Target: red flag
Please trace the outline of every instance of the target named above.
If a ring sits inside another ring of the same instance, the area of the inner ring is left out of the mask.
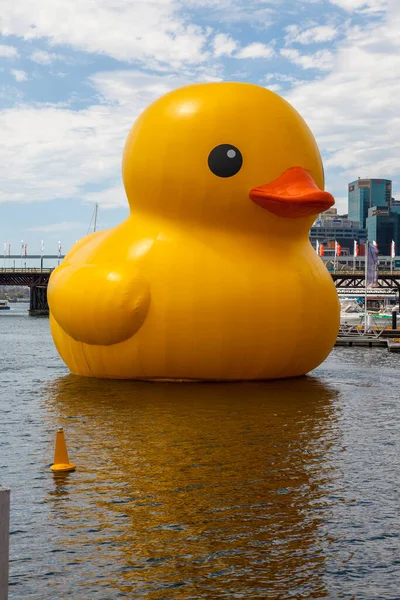
[[[319,254],[321,257],[324,256],[324,244],[321,243],[319,246]]]

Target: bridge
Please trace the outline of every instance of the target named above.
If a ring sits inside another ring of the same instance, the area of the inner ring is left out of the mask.
[[[30,303],[29,314],[34,315],[49,315],[49,310],[47,299],[47,288],[52,268],[46,269],[25,268],[21,269],[7,268],[0,268],[0,286],[25,286],[30,288]]]
[[[3,262],[9,266],[0,267],[0,286],[25,286],[30,288],[30,303],[29,314],[34,315],[48,315],[49,311],[47,300],[47,288],[50,276],[55,267],[44,268],[44,262],[50,260],[60,262],[65,256],[53,255],[8,255]],[[323,261],[326,265],[339,292],[357,295],[363,295],[365,291],[364,257],[342,257],[338,258],[322,257]],[[400,257],[396,257],[392,260],[388,257],[380,257],[378,267],[378,278],[376,283],[368,289],[368,295],[380,295],[384,296],[396,294],[400,302]],[[21,265],[31,261],[37,261],[37,267],[27,267]],[[17,261],[21,266],[16,267]]]
[[[335,258],[331,257],[323,257],[322,259],[329,271],[334,281],[338,292],[352,293],[355,295],[363,295],[365,292],[365,257],[359,257],[355,258],[351,256]],[[400,302],[400,257],[392,258],[383,256],[379,258],[377,268],[377,281],[366,289],[369,296],[378,294],[383,296],[397,294]]]
[[[29,314],[34,315],[49,315],[49,309],[47,299],[47,288],[51,272],[53,271],[54,267],[44,267],[44,263],[50,261],[59,263],[64,258],[64,254],[33,254],[29,255],[19,254],[10,254],[3,257],[3,267],[0,267],[0,286],[22,286],[30,288],[30,303]],[[28,267],[26,265],[33,262],[38,266]]]
[[[397,302],[400,307],[400,272],[396,273],[392,272],[380,271],[378,274],[377,282],[367,287],[367,298],[378,300],[390,296],[397,295]],[[338,292],[349,296],[365,296],[365,276],[363,272],[346,272],[342,271],[331,274]]]

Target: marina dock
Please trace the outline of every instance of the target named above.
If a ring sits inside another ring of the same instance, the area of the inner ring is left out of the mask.
[[[375,327],[366,332],[362,326],[345,326],[340,326],[339,334],[335,346],[360,347],[382,347],[387,348],[389,352],[400,352],[400,329],[395,330],[390,328],[379,328]]]

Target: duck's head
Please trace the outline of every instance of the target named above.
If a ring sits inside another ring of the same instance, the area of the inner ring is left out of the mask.
[[[316,215],[334,205],[334,198],[328,193],[323,191],[324,177],[321,159],[314,137],[305,122],[293,107],[279,96],[264,88],[244,83],[211,83],[194,85],[178,89],[162,97],[149,106],[136,121],[127,139],[123,161],[123,178],[131,209],[182,220],[195,220],[204,224],[245,229],[268,223],[271,230],[292,233],[298,230],[307,232]]]

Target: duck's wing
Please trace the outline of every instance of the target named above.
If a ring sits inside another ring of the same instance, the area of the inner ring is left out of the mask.
[[[87,249],[82,244],[81,248],[74,248],[73,255],[52,273],[48,289],[48,300],[52,316],[63,330],[75,340],[93,345],[112,345],[126,340],[131,337],[139,330],[146,318],[150,301],[150,291],[148,283],[137,267],[130,263],[115,267],[78,261],[79,254],[86,254]],[[89,243],[99,241],[92,237]]]

